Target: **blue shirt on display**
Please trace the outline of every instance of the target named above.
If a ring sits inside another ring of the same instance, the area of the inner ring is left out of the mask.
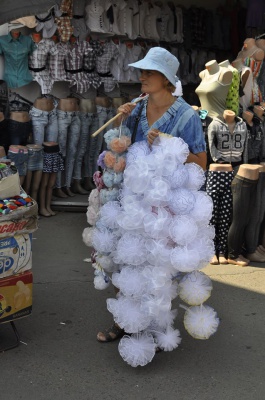
[[[33,79],[32,75],[29,70],[28,65],[28,56],[33,52],[35,48],[35,44],[30,36],[25,36],[21,34],[17,39],[14,39],[10,33],[0,37],[0,54],[4,54],[5,64],[5,68],[3,80],[6,82],[8,87],[13,88],[17,88],[25,85],[31,82]]]

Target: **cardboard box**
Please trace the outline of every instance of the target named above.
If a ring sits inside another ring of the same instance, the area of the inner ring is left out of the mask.
[[[38,206],[36,202],[32,198],[33,202],[33,205],[29,207],[20,207],[16,210],[4,216],[0,216],[0,239],[2,238],[11,237],[15,235],[28,233],[32,233],[37,230],[38,226]]]
[[[7,237],[3,239],[0,239],[0,283],[3,278],[27,271],[32,268],[32,234],[24,234],[22,235],[16,235],[12,237]]]
[[[8,322],[25,317],[31,314],[32,310],[32,289],[33,277],[31,272],[27,270],[27,272],[3,279],[0,280],[0,323]]]

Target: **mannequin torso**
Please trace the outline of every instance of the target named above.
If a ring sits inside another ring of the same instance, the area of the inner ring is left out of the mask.
[[[12,120],[19,122],[26,122],[30,121],[30,118],[28,112],[24,111],[12,111],[9,118]]]
[[[115,109],[116,109],[122,105],[122,104],[126,103],[127,100],[125,98],[119,97],[115,97],[117,98],[112,98],[112,104]]]
[[[240,165],[237,173],[239,176],[252,180],[258,180],[259,176],[260,167],[259,165],[243,164],[241,165]]]
[[[34,104],[33,104],[35,108],[40,109],[38,110],[48,111],[48,112],[53,110],[54,108],[53,100],[52,99],[44,98],[46,97],[43,97],[35,99]]]
[[[111,99],[108,97],[96,97],[95,102],[97,106],[101,106],[102,107],[107,108],[111,107]]]
[[[258,47],[264,51],[265,54],[265,39],[257,39],[255,43],[257,46]]]
[[[68,112],[79,111],[79,109],[78,100],[75,98],[65,98],[59,100],[58,109],[62,111]]]
[[[233,75],[232,71],[227,68],[219,66],[215,59],[205,64],[206,70],[202,71],[199,75],[202,80],[200,84],[195,91],[199,98],[201,105],[202,109],[208,110],[209,117],[213,118],[218,116],[222,114],[226,107],[226,100],[230,85],[232,81]]]
[[[256,61],[260,61],[264,59],[264,50],[263,50],[257,46],[254,38],[248,38],[246,39],[245,39],[242,50],[239,52],[237,58],[245,59],[250,57],[256,60]]]
[[[215,163],[217,164],[210,164],[209,166],[209,170],[212,171],[219,171],[224,172],[229,171],[233,171],[232,165],[230,164],[221,164]]]
[[[200,78],[207,81],[209,83],[218,81],[224,85],[230,85],[232,80],[232,73],[225,67],[219,66],[216,60],[211,60],[205,64],[206,70],[203,71],[199,73]]]
[[[96,104],[94,100],[88,99],[80,99],[79,104],[79,108],[81,112],[86,113],[96,113]]]

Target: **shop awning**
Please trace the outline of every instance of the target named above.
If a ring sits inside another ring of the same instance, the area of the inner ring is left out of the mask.
[[[37,14],[46,12],[52,7],[56,4],[60,4],[62,0],[0,0],[0,25],[22,17],[35,15]]]

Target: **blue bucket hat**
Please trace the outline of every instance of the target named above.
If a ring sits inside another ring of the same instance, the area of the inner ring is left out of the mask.
[[[152,47],[148,52],[144,58],[134,63],[128,64],[130,66],[141,69],[146,70],[153,70],[161,72],[176,88],[176,82],[178,81],[178,77],[176,75],[177,71],[179,67],[179,62],[177,58],[164,48],[160,47]]]

